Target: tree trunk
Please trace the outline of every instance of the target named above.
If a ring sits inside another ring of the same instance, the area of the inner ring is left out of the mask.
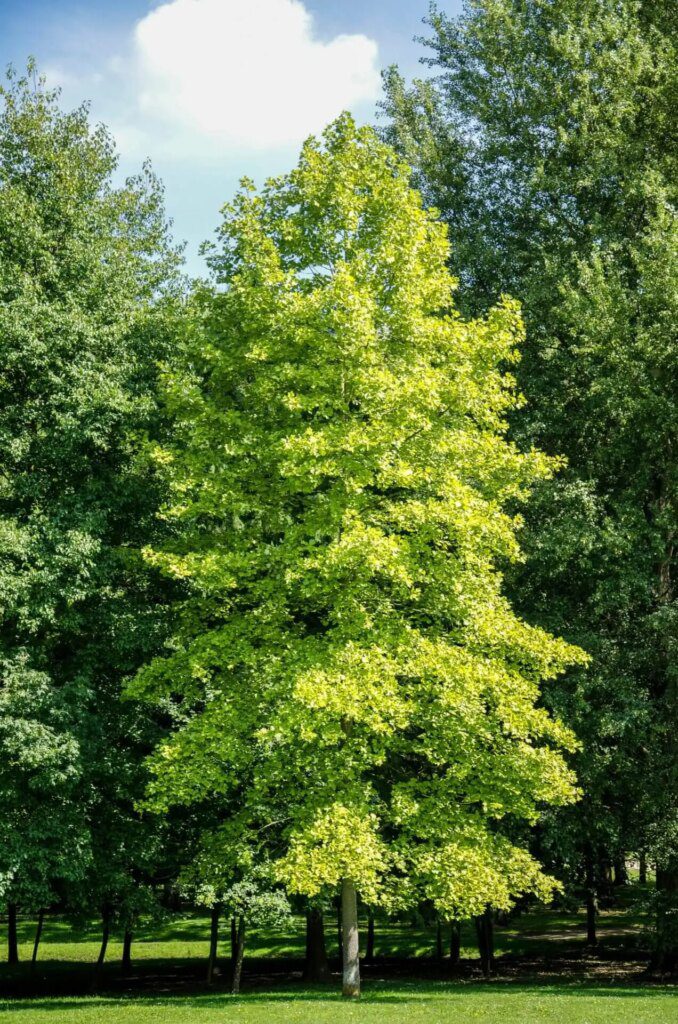
[[[622,856],[614,860],[614,886],[619,887],[628,884],[628,872],[626,866],[625,860]]]
[[[435,951],[436,961],[440,964],[443,960],[443,948],[442,925],[440,918],[437,918],[436,925],[436,944]]]
[[[593,947],[597,946],[596,920],[597,914],[597,895],[596,891],[593,861],[591,854],[587,854],[585,863],[586,881],[585,879],[586,891],[586,922],[587,936],[586,945]]]
[[[486,938],[487,954],[490,971],[494,971],[495,965],[494,932],[494,914],[492,908],[488,907],[485,912],[484,919],[484,925]]]
[[[337,931],[338,953],[338,957],[340,965],[342,961],[343,936],[342,933],[342,910],[341,897],[339,897],[337,901]]]
[[[485,914],[474,917],[481,967],[484,976],[488,979],[491,975],[491,952],[488,932]]]
[[[102,916],[102,940],[99,955],[95,967],[92,983],[92,988],[97,988],[101,973],[105,960],[110,933],[110,911],[104,910]]]
[[[647,864],[646,853],[642,850],[639,855],[639,884],[643,885],[647,885]]]
[[[366,945],[365,964],[374,964],[375,927],[375,917],[373,911],[369,911],[368,916]]]
[[[312,907],[307,910],[306,921],[306,950],[305,967],[303,977],[305,981],[314,983],[328,981],[330,972],[328,965],[325,940],[323,913],[319,908]]]
[[[678,971],[678,926],[676,922],[676,908],[678,908],[678,868],[673,864],[667,867],[656,865],[657,915],[657,951],[653,964],[662,974],[675,975]]]
[[[342,883],[341,905],[342,917],[343,984],[342,995],[347,998],[360,998],[359,939],[357,900],[357,895],[355,887],[352,881],[344,879]]]
[[[207,984],[212,986],[217,961],[220,911],[220,907],[217,905],[211,908],[210,942],[207,971]]]
[[[231,917],[230,925],[231,939],[231,966],[234,967],[237,955],[237,921],[235,917]]]
[[[15,965],[19,963],[17,924],[17,905],[11,902],[8,906],[8,959],[7,961],[9,965]]]
[[[245,919],[243,915],[239,917],[237,930],[236,955],[233,972],[232,990],[232,994],[238,995],[240,991],[244,954],[245,934]]]
[[[450,924],[450,963],[453,967],[458,965],[460,960],[460,951],[461,947],[460,940],[460,922],[457,920],[453,920]]]
[[[45,911],[42,908],[39,912],[35,936],[32,955],[30,972],[30,976],[33,977],[35,973],[39,947],[43,928]]]
[[[131,973],[132,967],[131,952],[133,937],[131,930],[127,928],[124,934],[122,960],[122,972],[126,975]]]

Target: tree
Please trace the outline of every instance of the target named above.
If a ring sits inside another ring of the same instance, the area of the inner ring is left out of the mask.
[[[240,829],[239,815],[234,815],[233,819],[221,827],[204,833],[194,860],[185,867],[180,881],[184,891],[194,902],[211,910],[212,925],[207,979],[209,985],[213,981],[218,949],[218,927],[220,916],[224,911],[235,923],[235,939],[232,952],[232,992],[237,995],[240,990],[247,928],[253,925],[280,929],[288,924],[291,916],[289,902],[273,874],[271,865],[258,849],[256,834],[249,836]]]
[[[10,74],[0,93],[0,898],[33,910],[45,908],[92,870],[97,815],[125,792],[125,815],[133,822],[134,788],[143,788],[143,755],[152,744],[138,716],[148,716],[148,707],[119,709],[121,680],[159,649],[165,631],[157,581],[135,552],[157,529],[158,484],[136,457],[142,434],[153,430],[158,416],[153,392],[157,364],[171,337],[178,256],[169,243],[160,186],[148,168],[119,188],[111,183],[117,160],[107,130],[90,126],[86,106],[64,113],[31,66],[26,79]],[[135,734],[145,732],[146,748],[132,752]]]
[[[174,654],[153,661],[137,678],[132,694],[179,702],[184,721],[153,757],[150,799],[160,807],[229,795],[246,827],[262,837],[288,890],[313,898],[341,891],[345,995],[359,995],[357,895],[370,905],[429,899],[447,919],[507,906],[525,890],[548,896],[554,884],[525,849],[512,843],[500,823],[537,818],[542,804],[569,803],[576,793],[558,748],[573,746],[573,736],[539,706],[539,682],[584,659],[581,652],[518,619],[502,592],[501,564],[519,557],[516,514],[507,510],[558,465],[534,450],[522,453],[505,439],[506,417],[518,401],[506,364],[514,361],[523,330],[515,304],[506,299],[481,320],[463,321],[453,308],[446,230],[409,184],[410,170],[373,133],[344,116],[304,147],[298,167],[256,193],[247,181],[230,207],[210,259],[217,287],[198,293],[186,360],[164,373],[166,405],[177,424],[176,444],[156,450],[174,495],[165,514],[178,522],[177,542],[147,551],[148,562],[190,585]]]
[[[676,964],[676,939],[666,930],[678,887],[672,830],[676,819],[675,652],[676,395],[675,391],[676,155],[673,108],[676,88],[675,6],[647,0],[562,0],[556,3],[509,0],[469,0],[458,19],[430,7],[430,63],[439,77],[408,87],[394,69],[386,76],[386,137],[413,163],[415,183],[442,209],[452,235],[451,266],[460,273],[462,307],[479,312],[507,289],[523,302],[528,336],[517,378],[528,404],[512,424],[517,441],[568,456],[568,470],[541,485],[527,515],[526,560],[509,584],[520,611],[590,651],[593,668],[548,688],[548,701],[584,741],[575,763],[586,797],[579,806],[556,815],[549,839],[555,862],[570,866],[579,882],[593,875],[584,862],[614,858],[652,843],[660,865],[660,947],[665,965]]]

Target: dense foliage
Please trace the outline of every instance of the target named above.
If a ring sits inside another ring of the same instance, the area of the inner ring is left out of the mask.
[[[496,822],[536,818],[542,803],[565,804],[573,798],[572,778],[554,747],[572,745],[572,736],[538,706],[539,682],[582,658],[578,652],[517,618],[502,593],[497,563],[518,558],[516,519],[505,510],[554,468],[538,451],[522,454],[505,439],[506,416],[518,403],[506,364],[514,361],[522,330],[514,305],[507,299],[481,320],[463,321],[453,308],[446,233],[408,184],[410,170],[368,129],[357,130],[348,116],[305,145],[298,168],[255,194],[247,184],[230,207],[210,261],[220,288],[199,294],[185,365],[171,365],[162,378],[168,409],[177,422],[176,442],[155,452],[174,494],[165,514],[179,522],[175,544],[146,552],[149,562],[192,586],[175,652],[142,670],[133,693],[181,700],[182,723],[153,759],[152,805],[160,809],[221,794],[234,808],[225,826],[229,845],[264,834],[288,889],[313,897],[350,881],[368,902],[431,902],[446,919],[481,913],[487,905],[508,909],[519,893],[548,894],[553,883]]]
[[[130,872],[147,862],[154,840],[133,814],[132,801],[143,794],[143,756],[157,734],[147,713],[119,702],[121,680],[155,651],[163,629],[152,582],[135,549],[153,533],[158,490],[134,456],[135,436],[149,429],[156,416],[155,365],[170,339],[156,300],[176,275],[177,257],[168,243],[160,187],[149,170],[118,188],[111,183],[116,162],[111,139],[103,128],[91,129],[85,106],[66,114],[30,67],[30,80],[10,77],[0,96],[0,504],[0,897],[37,910],[65,898],[76,909],[140,902]]]
[[[661,0],[469,0],[460,18],[448,17],[434,5],[430,14],[433,79],[407,86],[395,70],[386,75],[387,136],[413,164],[415,181],[451,226],[452,267],[461,275],[463,307],[481,311],[504,289],[523,302],[528,336],[518,377],[528,405],[513,421],[515,439],[567,457],[568,469],[543,486],[528,515],[527,566],[513,577],[512,591],[522,612],[583,646],[593,657],[592,668],[549,689],[550,702],[584,741],[575,765],[586,796],[578,809],[556,817],[546,841],[576,881],[580,857],[592,864],[601,885],[605,861],[623,860],[624,850],[649,851],[656,858],[669,905],[676,894],[676,615],[675,578],[677,501],[676,274],[676,8]],[[676,936],[662,940],[675,959]]]

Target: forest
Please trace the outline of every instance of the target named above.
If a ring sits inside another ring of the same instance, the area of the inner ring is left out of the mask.
[[[445,992],[451,1021],[474,1005],[481,1021],[671,1021],[678,960],[678,288],[676,199],[677,7],[668,0],[468,0],[459,15],[432,4],[423,26],[421,79],[387,67],[374,125],[343,114],[304,144],[295,167],[258,187],[244,178],[205,246],[206,276],[189,279],[151,163],[121,182],[113,133],[82,106],[69,110],[35,65],[7,72],[0,99],[0,934],[0,1009],[32,1022],[33,1002],[65,1021],[229,1021],[227,1000],[244,990],[241,1020],[330,1021],[362,993],[365,1021],[443,1020],[406,999]],[[605,999],[585,987],[597,971],[612,988],[629,974],[641,1001]],[[120,1016],[97,1016],[94,992],[125,1000]],[[583,986],[579,999],[560,1006],[558,973]],[[178,997],[171,1011],[152,1000],[169,991]]]

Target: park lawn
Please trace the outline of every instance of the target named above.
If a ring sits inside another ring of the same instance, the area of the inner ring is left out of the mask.
[[[678,1024],[678,991],[669,987],[642,988],[576,984],[566,985],[471,983],[396,982],[389,984],[376,982],[367,985],[360,1003],[344,1003],[335,991],[289,987],[271,992],[254,992],[238,997],[219,995],[166,998],[109,999],[103,997],[0,1001],[0,1014],[8,1024],[46,1024],[50,1019],[61,1024],[270,1024],[340,1024],[344,1021],[365,1024],[534,1024]]]

